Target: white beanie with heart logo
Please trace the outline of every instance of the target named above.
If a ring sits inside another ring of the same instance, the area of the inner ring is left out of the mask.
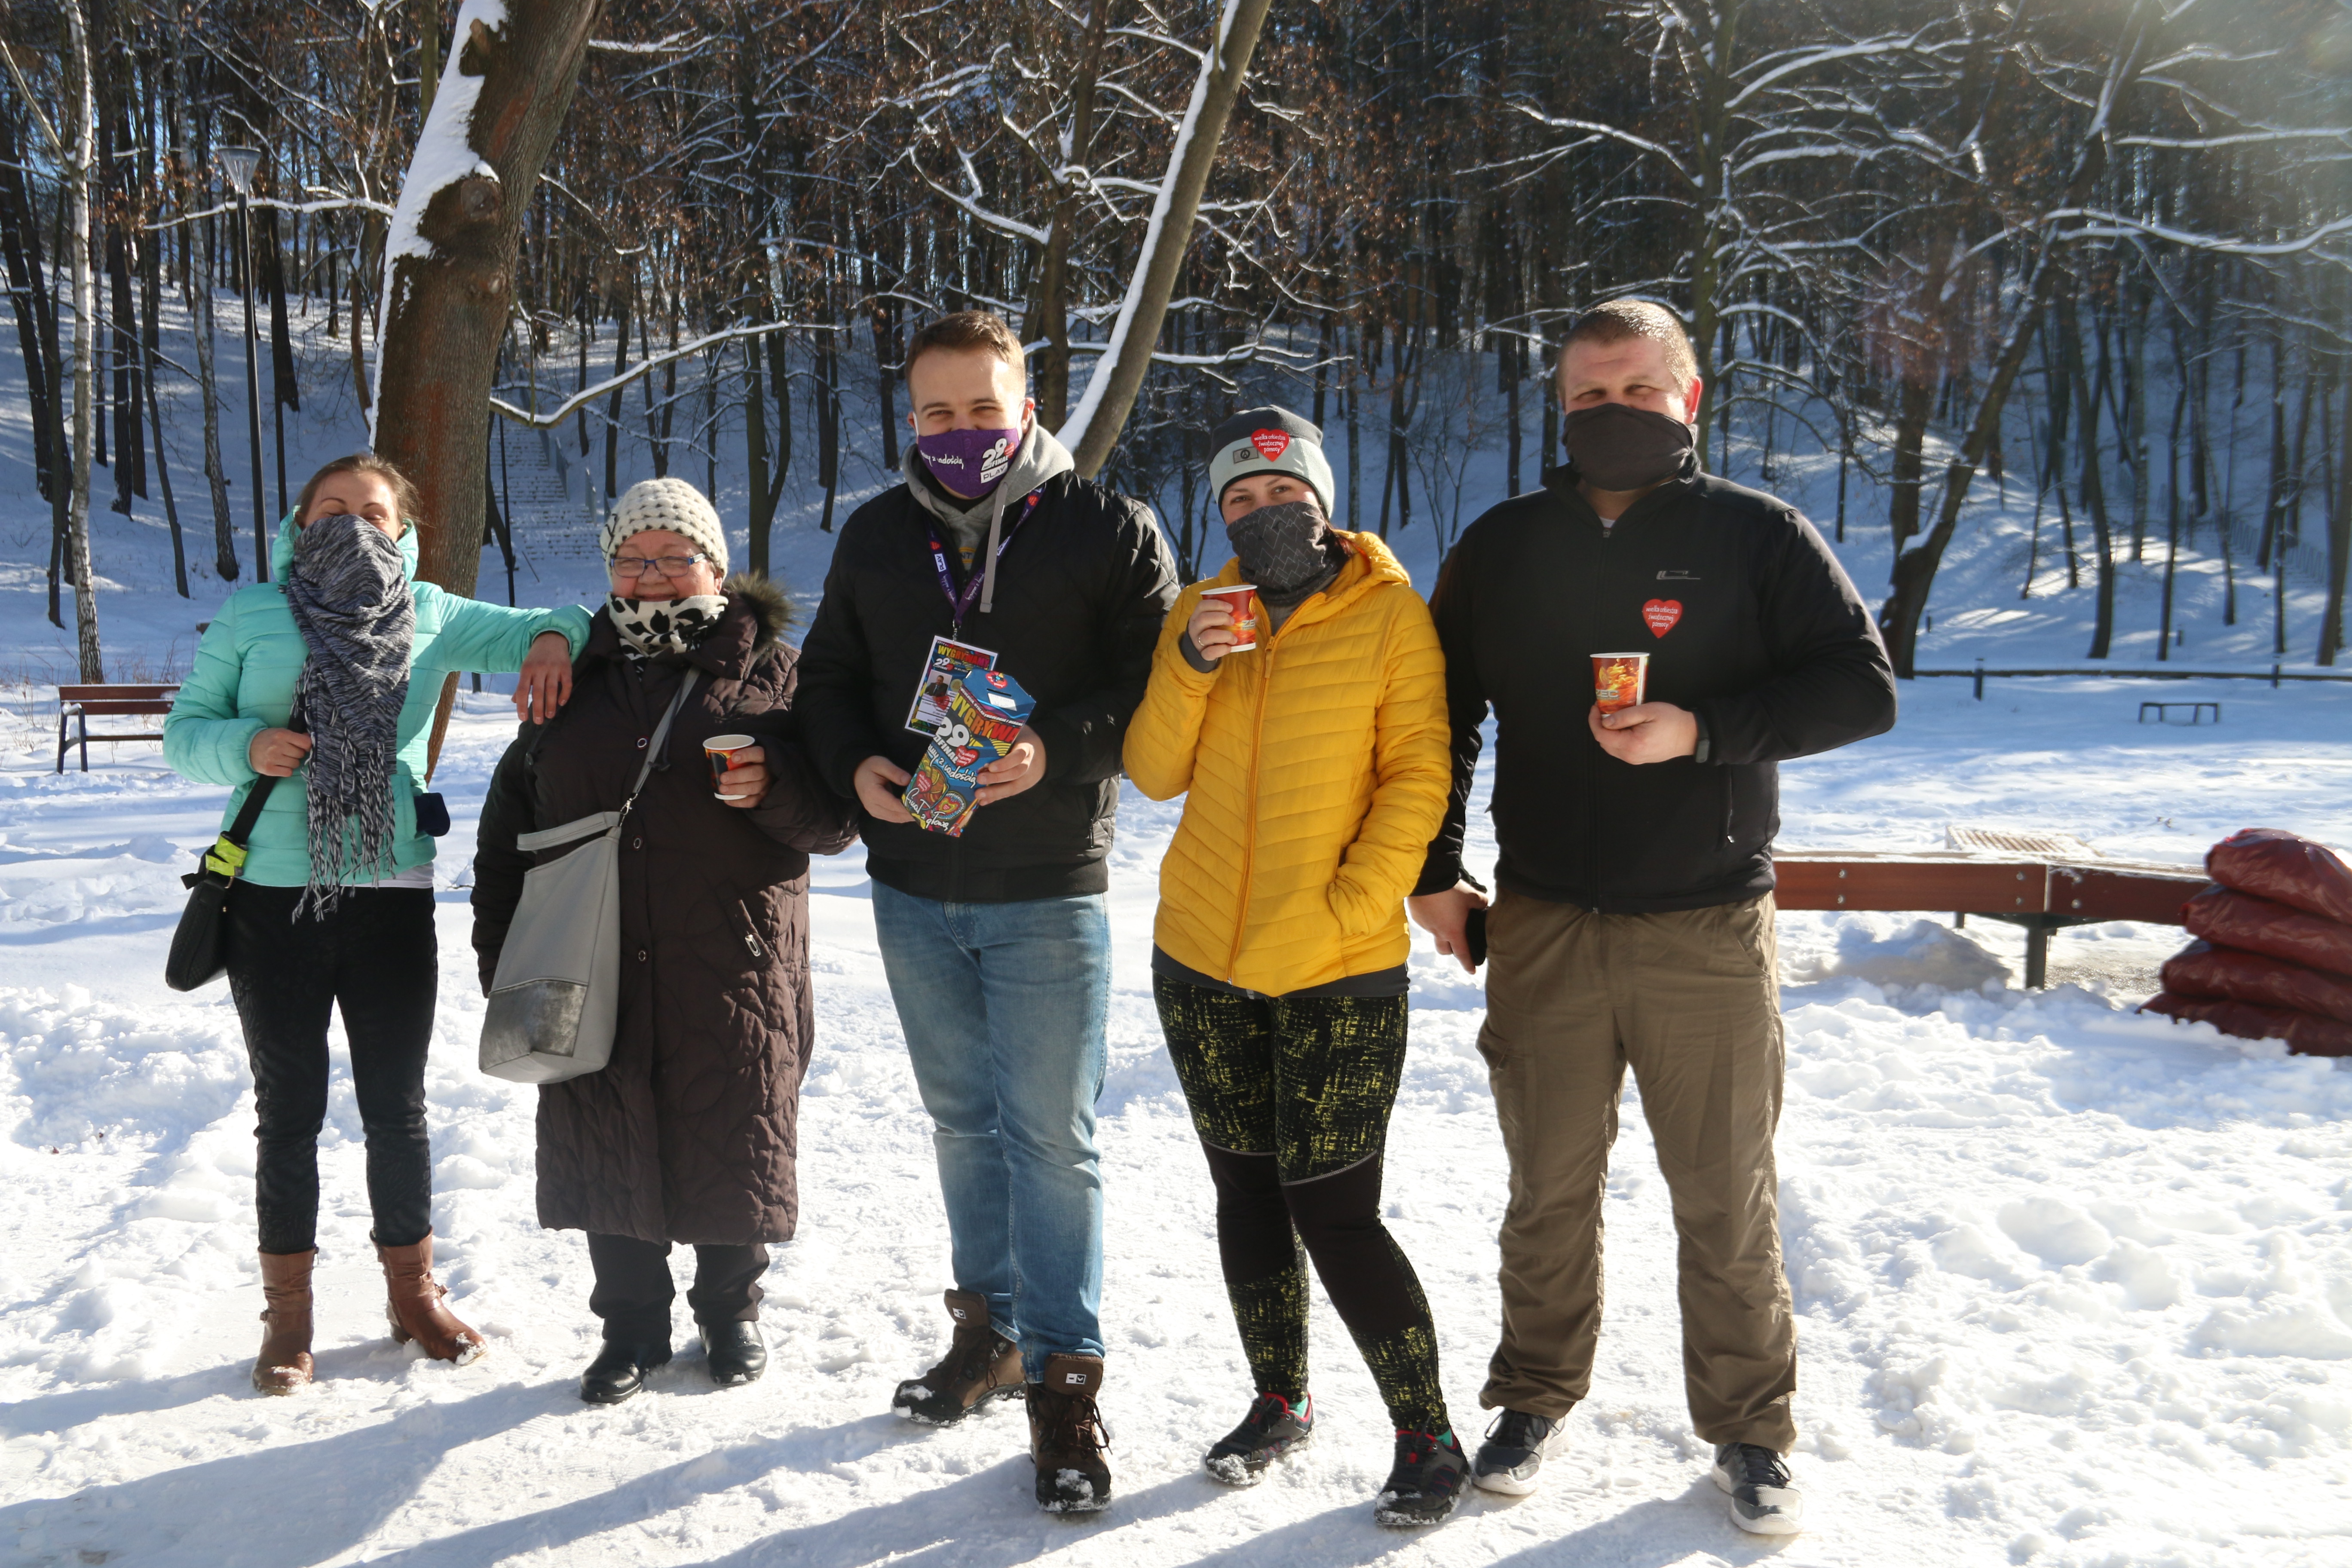
[[[712,562],[722,579],[730,570],[730,555],[723,525],[711,502],[695,487],[674,477],[644,479],[632,486],[620,499],[599,533],[599,548],[608,563],[630,537],[649,530],[667,530],[691,541]]]

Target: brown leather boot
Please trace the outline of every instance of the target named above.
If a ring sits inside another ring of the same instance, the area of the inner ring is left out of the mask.
[[[891,1406],[898,1415],[923,1424],[941,1426],[955,1424],[983,1404],[1002,1397],[1017,1396],[1023,1389],[1023,1371],[1017,1343],[994,1331],[984,1294],[950,1289],[944,1299],[954,1326],[950,1345],[940,1362],[921,1376],[898,1384]]]
[[[481,1357],[487,1347],[479,1333],[454,1316],[442,1302],[447,1292],[432,1276],[432,1236],[429,1231],[418,1243],[404,1247],[377,1246],[388,1289],[387,1313],[396,1342],[417,1342],[428,1356],[463,1365]]]
[[[1059,1513],[1090,1512],[1105,1509],[1111,1498],[1112,1479],[1105,1458],[1111,1438],[1096,1403],[1105,1367],[1101,1357],[1066,1352],[1048,1356],[1042,1383],[1030,1384],[1026,1390],[1035,1476],[1034,1494],[1041,1510]]]
[[[312,1249],[290,1254],[258,1253],[267,1307],[259,1316],[268,1328],[251,1375],[252,1385],[261,1394],[289,1395],[313,1382],[314,1369],[310,1349],[313,1331],[311,1277],[316,1252]]]

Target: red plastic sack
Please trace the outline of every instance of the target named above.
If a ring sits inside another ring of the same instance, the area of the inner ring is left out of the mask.
[[[2167,961],[2160,973],[2164,990],[2186,997],[2230,999],[2326,1016],[2352,1024],[2352,976],[2336,975],[2261,954],[2216,946],[2200,940]]]
[[[2332,1057],[2352,1056],[2352,1025],[2330,1018],[2242,1001],[2182,997],[2167,990],[2145,1004],[2142,1010],[2168,1016],[2179,1021],[2207,1021],[2225,1034],[2248,1039],[2280,1038],[2296,1054]]]
[[[2233,834],[2210,850],[2205,863],[2210,877],[2225,888],[2265,898],[2340,923],[2352,924],[2352,868],[2324,846],[2285,830],[2251,827]]]
[[[2352,926],[2308,914],[2273,900],[2210,886],[2189,900],[2183,907],[2184,923],[2189,934],[2220,945],[2267,955],[2291,963],[2339,974],[2352,974]]]

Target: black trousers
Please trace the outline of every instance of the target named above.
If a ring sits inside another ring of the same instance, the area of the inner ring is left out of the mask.
[[[667,1260],[672,1244],[591,1232],[587,1237],[595,1281],[590,1300],[590,1310],[604,1321],[606,1340],[668,1340],[675,1288]],[[697,1246],[697,1279],[688,1293],[688,1303],[697,1322],[756,1321],[763,1292],[758,1281],[772,1261],[766,1244]]]
[[[376,1242],[389,1247],[414,1245],[430,1230],[431,1164],[425,1121],[424,1078],[436,1001],[437,959],[433,892],[425,888],[347,889],[326,918],[290,919],[302,889],[238,884],[228,900],[227,977],[242,1026],[257,1091],[257,1203],[261,1252],[295,1254],[315,1247],[319,1194],[316,1146],[329,1099],[329,1018],[340,1005],[350,1046],[354,1086],[366,1141],[366,1173]]]
[[[1155,996],[1166,1040],[1216,1185],[1219,1250],[1231,1303],[1257,1390],[1296,1401],[1307,1392],[1308,1355],[1307,1258],[1361,1352],[1398,1430],[1443,1434],[1450,1429],[1430,1308],[1412,1266],[1381,1221],[1382,1150],[1404,1060],[1408,1016],[1407,998],[1334,996],[1263,998],[1237,995],[1154,974]]]

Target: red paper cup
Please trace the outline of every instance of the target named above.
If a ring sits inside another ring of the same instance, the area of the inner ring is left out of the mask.
[[[1642,703],[1645,698],[1647,652],[1625,652],[1591,655],[1596,703],[1601,714],[1613,713]]]
[[[1204,589],[1201,596],[1203,602],[1213,600],[1223,603],[1232,614],[1235,640],[1228,651],[1234,653],[1254,650],[1257,646],[1257,617],[1255,604],[1255,585],[1244,584]]]
[[[726,775],[735,765],[733,759],[736,752],[758,745],[757,738],[747,734],[724,734],[708,738],[702,745],[711,772],[716,798],[730,801],[740,799],[742,795],[728,794],[726,788]]]

